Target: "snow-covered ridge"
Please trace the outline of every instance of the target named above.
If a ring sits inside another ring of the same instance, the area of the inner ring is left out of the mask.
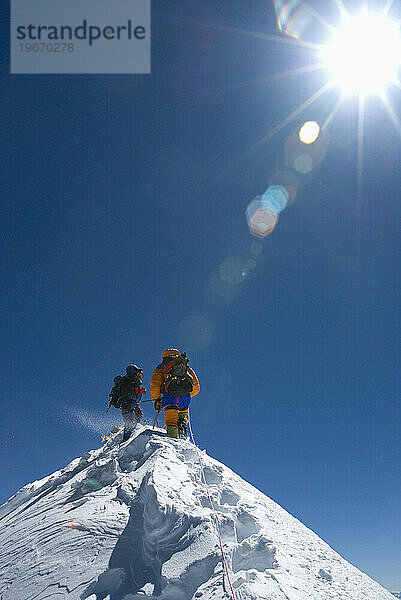
[[[24,487],[0,508],[0,600],[87,600],[143,600],[148,597],[163,600],[222,600],[232,597],[227,578],[223,574],[222,560],[212,512],[203,481],[197,449],[188,441],[168,439],[161,430],[140,427],[127,443],[121,444],[121,431],[102,448],[89,452],[54,474]],[[393,596],[378,584],[343,559],[321,539],[278,505],[229,469],[203,452],[202,456],[207,482],[217,514],[234,593],[237,600],[394,600]]]

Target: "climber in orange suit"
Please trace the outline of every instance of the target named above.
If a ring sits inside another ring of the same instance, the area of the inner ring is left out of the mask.
[[[196,374],[193,369],[188,367],[188,359],[184,353],[181,354],[178,349],[168,349],[163,353],[162,361],[155,369],[152,375],[151,382],[151,398],[154,403],[155,409],[158,413],[164,409],[166,427],[168,436],[174,438],[186,438],[187,434],[188,410],[192,397],[199,393],[200,389],[199,381]]]

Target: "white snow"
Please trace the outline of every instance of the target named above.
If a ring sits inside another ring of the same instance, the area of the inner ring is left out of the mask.
[[[139,426],[131,439],[121,445],[122,432],[116,433],[104,447],[87,453],[56,473],[24,487],[0,508],[0,600],[143,600],[150,597],[165,600],[222,600],[232,597],[229,580],[224,572],[213,513],[202,478],[198,451],[189,441],[168,439],[161,430]],[[222,464],[201,452],[207,483],[216,510],[231,582],[236,600],[395,600],[391,594],[340,556],[315,534],[277,504]]]

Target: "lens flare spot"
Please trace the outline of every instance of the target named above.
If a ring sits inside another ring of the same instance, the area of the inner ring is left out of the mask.
[[[219,269],[220,276],[223,281],[232,285],[237,285],[242,282],[244,278],[243,274],[246,263],[241,257],[233,256],[231,257],[227,257],[220,266]]]
[[[278,171],[273,174],[269,180],[269,185],[280,185],[284,187],[288,193],[288,197],[287,208],[294,202],[297,193],[300,186],[300,180],[298,175],[292,170],[287,169],[283,169]]]
[[[299,131],[299,138],[302,143],[307,144],[311,144],[316,141],[318,137],[320,132],[320,128],[319,124],[315,121],[306,121],[302,126]]]
[[[274,0],[274,6],[279,30],[292,37],[299,39],[307,29],[311,22],[311,13],[307,4],[304,3],[299,0]]]
[[[246,261],[246,274],[249,274],[249,272],[256,268],[257,264],[257,262],[255,259],[251,258]]]
[[[177,328],[177,335],[180,345],[186,348],[200,349],[209,346],[213,337],[213,327],[209,320],[204,315],[188,315],[182,319]]]
[[[250,253],[257,257],[258,256],[262,253],[263,249],[263,245],[259,242],[257,241],[253,241],[250,247]]]
[[[294,167],[298,172],[302,174],[306,174],[312,171],[314,165],[313,158],[308,154],[299,154],[301,155],[297,156],[294,162]]]
[[[285,145],[285,156],[287,165],[302,175],[309,173],[319,165],[324,159],[326,155],[329,141],[329,136],[327,128],[321,128],[318,136],[314,142],[307,145],[303,142],[300,139],[298,130],[294,131],[287,139]]]
[[[269,186],[263,195],[261,201],[263,207],[273,212],[279,213],[286,208],[288,202],[289,196],[288,192],[284,186],[278,185]]]
[[[263,238],[272,233],[275,228],[278,221],[278,214],[277,210],[269,208],[266,202],[263,201],[261,196],[258,196],[250,202],[246,211],[246,217],[251,234],[259,238]]]
[[[206,289],[206,296],[212,304],[221,308],[227,306],[236,296],[239,292],[240,286],[232,285],[222,280],[218,267],[211,277],[208,285]]]

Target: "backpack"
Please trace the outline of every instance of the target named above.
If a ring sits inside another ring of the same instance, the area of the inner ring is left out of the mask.
[[[113,406],[116,408],[120,409],[121,407],[121,395],[122,397],[121,388],[121,384],[123,377],[118,375],[114,379],[114,385],[110,393],[109,397],[110,401],[109,400],[109,405]]]
[[[110,393],[110,405],[111,405],[118,409],[121,409],[123,397],[129,395],[133,392],[135,388],[135,384],[129,380],[128,376],[121,376],[119,375],[114,378],[114,385]]]
[[[161,388],[161,393],[173,396],[183,396],[193,391],[193,378],[188,371],[188,367],[189,359],[184,351],[179,357],[167,357],[160,366],[164,376],[164,382]]]

